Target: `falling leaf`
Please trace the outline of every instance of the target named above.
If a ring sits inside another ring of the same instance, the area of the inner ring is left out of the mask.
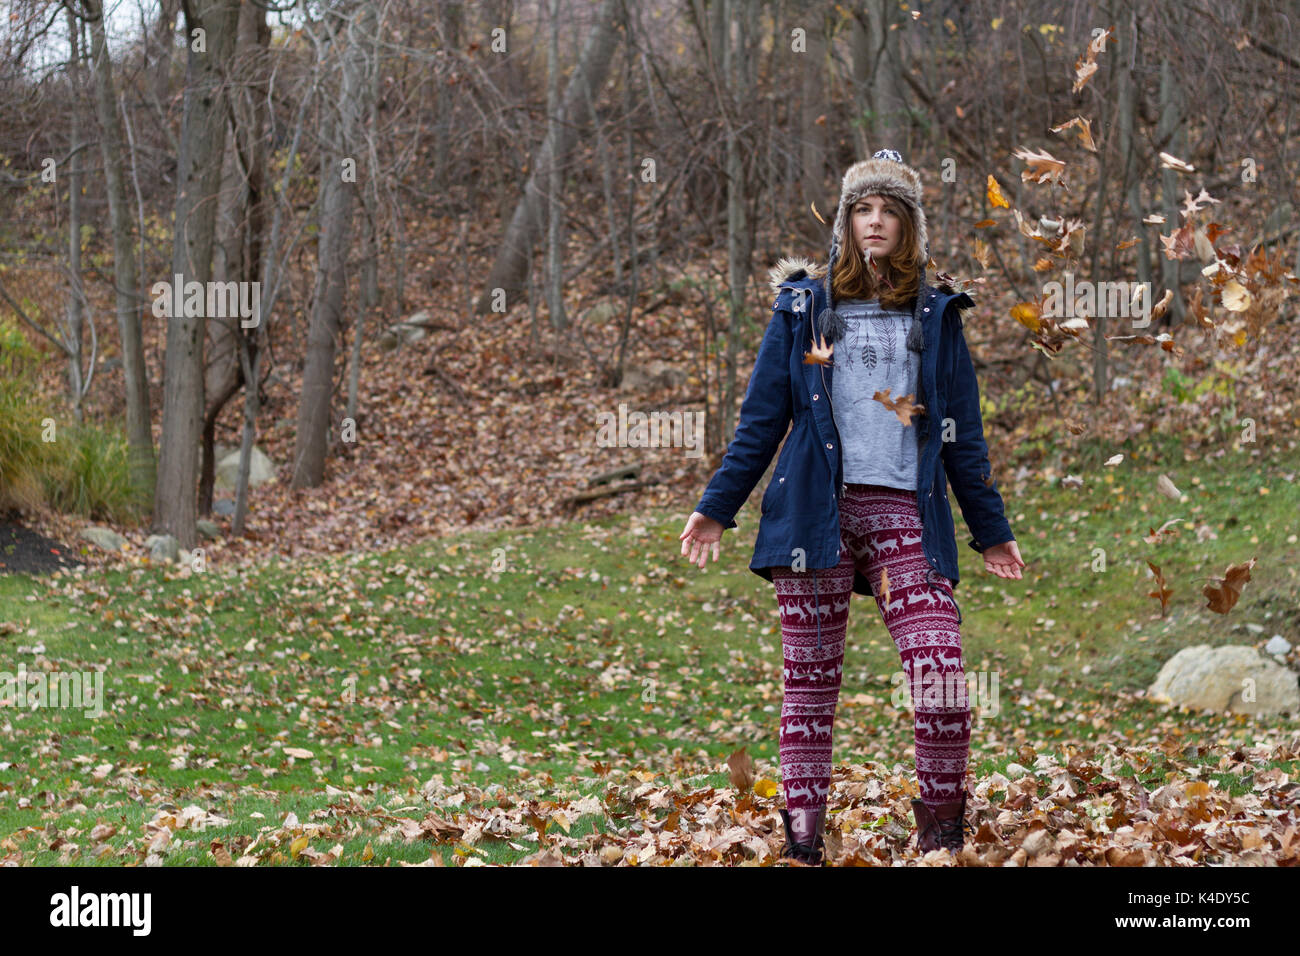
[[[1221,293],[1221,302],[1226,309],[1233,312],[1243,312],[1250,308],[1252,297],[1249,291],[1234,279],[1225,284]]]
[[[974,224],[974,228],[988,228],[997,224],[995,220],[991,219],[984,219]]]
[[[1156,544],[1166,538],[1177,537],[1178,533],[1176,529],[1172,529],[1171,526],[1183,520],[1179,517],[1168,519],[1159,529],[1150,529],[1149,534],[1142,539],[1150,544]]]
[[[815,364],[830,365],[833,353],[833,344],[827,344],[823,335],[819,333],[818,338],[819,345],[814,345],[813,349],[809,352],[804,353],[803,364]]]
[[[1124,459],[1123,453],[1117,453],[1105,461],[1103,465],[1110,466],[1118,464]]]
[[[1174,501],[1181,501],[1181,494],[1168,476],[1162,473],[1157,477],[1157,490]]]
[[[741,793],[745,793],[752,788],[755,778],[755,764],[752,756],[748,754],[746,746],[728,756],[729,777],[732,785]]]
[[[1159,599],[1161,603],[1161,618],[1166,615],[1169,599],[1172,591],[1165,586],[1165,582],[1161,569],[1148,561],[1147,562],[1157,580],[1157,590],[1148,593],[1147,597],[1155,597]]]
[[[1166,290],[1162,297],[1152,308],[1150,318],[1153,321],[1159,321],[1165,314],[1173,299],[1173,294],[1172,290]]]
[[[1235,606],[1245,585],[1251,578],[1250,570],[1255,566],[1257,558],[1253,557],[1250,561],[1244,564],[1233,564],[1228,567],[1223,579],[1213,579],[1214,583],[1205,585],[1202,591],[1208,600],[1207,608],[1221,614],[1225,614]]]
[[[1194,168],[1181,160],[1163,151],[1159,153],[1162,168],[1170,168],[1182,172],[1195,172]]]
[[[1022,181],[1033,181],[1040,184],[1049,181],[1064,187],[1063,176],[1067,163],[1052,156],[1045,151],[1036,152],[1020,146],[1013,152],[1013,156],[1022,159],[1026,164],[1028,168],[1022,172]]]
[[[1035,302],[1021,302],[1012,307],[1011,316],[1017,321],[1034,332],[1038,332],[1042,328],[1041,313],[1041,307]]]
[[[1185,218],[1198,211],[1208,204],[1219,204],[1221,201],[1210,196],[1206,190],[1202,188],[1198,196],[1194,200],[1189,191],[1184,190],[1185,200],[1180,212]]]
[[[1168,236],[1161,235],[1160,239],[1163,245],[1166,258],[1171,259],[1183,259],[1188,258],[1195,253],[1194,230],[1191,224],[1187,223]]]
[[[889,410],[894,412],[904,427],[911,426],[911,416],[925,414],[925,409],[923,405],[913,403],[914,393],[894,399],[890,398],[890,389],[874,392],[873,399],[879,402]]]
[[[1082,146],[1092,152],[1097,152],[1097,148],[1091,133],[1090,121],[1079,116],[1077,116],[1061,125],[1049,128],[1051,132],[1060,133],[1073,127],[1079,129],[1077,134]]]
[[[989,174],[987,178],[987,197],[990,204],[996,207],[1010,208],[1010,204],[1003,194],[999,184],[992,174]]]

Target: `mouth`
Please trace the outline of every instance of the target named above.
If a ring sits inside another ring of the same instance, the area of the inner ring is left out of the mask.
[[[883,236],[874,235],[866,237],[868,241],[885,241]]]

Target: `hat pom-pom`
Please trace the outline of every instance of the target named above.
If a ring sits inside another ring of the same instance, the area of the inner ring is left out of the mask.
[[[843,316],[834,309],[827,307],[818,315],[816,327],[820,330],[819,334],[829,345],[842,340],[847,327],[847,323]]]
[[[906,340],[906,348],[911,351],[918,352],[922,351],[924,347],[924,341],[922,331],[922,323],[914,318],[908,333]]]

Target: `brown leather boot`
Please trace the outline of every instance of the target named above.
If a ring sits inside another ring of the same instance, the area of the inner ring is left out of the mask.
[[[932,810],[920,799],[913,799],[911,802],[917,826],[917,849],[923,853],[944,847],[956,854],[960,852],[965,843],[965,810],[967,794],[964,790],[960,801],[936,805]]]
[[[786,835],[786,840],[782,850],[782,858],[789,858],[813,866],[825,866],[824,851],[824,841],[822,833],[827,807],[822,806],[815,809],[797,808],[793,811],[793,818],[790,811],[784,808],[779,809]]]

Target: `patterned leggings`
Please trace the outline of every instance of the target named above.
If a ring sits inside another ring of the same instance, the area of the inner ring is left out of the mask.
[[[840,691],[848,613],[855,568],[868,578],[872,592],[901,658],[914,709],[916,773],[923,802],[929,807],[960,800],[965,786],[971,725],[959,626],[961,616],[952,595],[951,581],[930,567],[921,548],[921,524],[915,492],[874,485],[848,484],[841,500],[841,559],[836,568],[799,572],[783,566],[772,569],[781,618],[784,665],[784,693],[780,724],[779,753],[787,809],[825,806],[830,787],[833,721]],[[888,569],[889,604],[883,604],[881,574]]]

